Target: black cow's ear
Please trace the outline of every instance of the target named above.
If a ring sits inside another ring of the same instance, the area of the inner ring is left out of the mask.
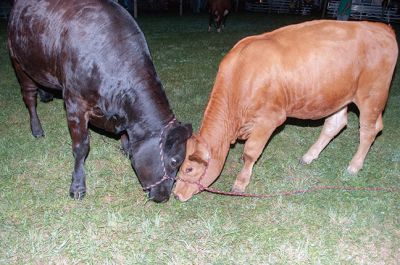
[[[146,135],[146,132],[139,126],[135,124],[131,130],[127,130],[127,135],[128,133],[129,140],[131,144],[140,140],[144,139]]]
[[[170,130],[167,136],[165,146],[167,150],[172,148],[172,146],[176,143],[182,143],[186,141],[192,134],[192,128],[191,124],[185,124],[183,125],[179,123],[177,126]]]

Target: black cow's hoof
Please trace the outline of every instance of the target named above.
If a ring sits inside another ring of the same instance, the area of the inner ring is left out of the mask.
[[[32,135],[36,138],[40,138],[45,136],[44,131],[41,129],[37,130],[33,130],[32,128]]]
[[[129,152],[128,149],[127,149],[122,146],[120,148],[120,152],[125,156],[129,158],[130,158]]]
[[[81,200],[85,197],[86,191],[81,189],[77,189],[76,191],[73,191],[71,188],[70,193],[70,197],[76,200]]]

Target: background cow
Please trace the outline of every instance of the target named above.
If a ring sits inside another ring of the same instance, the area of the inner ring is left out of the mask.
[[[231,0],[208,0],[208,4],[207,2],[209,13],[209,25],[208,30],[210,33],[211,29],[211,25],[214,24],[217,30],[217,32],[221,32],[221,28],[224,28],[226,20],[228,14],[231,10]]]
[[[315,119],[326,118],[320,137],[301,159],[303,163],[308,164],[318,157],[320,153],[325,147],[347,124],[347,105],[354,101],[360,112],[360,144],[347,169],[349,173],[356,173],[362,168],[365,157],[376,136],[383,128],[382,115],[387,99],[390,85],[398,54],[396,37],[390,26],[381,23],[326,21],[322,20],[309,22],[285,27],[272,32],[246,38],[237,43],[221,62],[213,89],[205,112],[199,134],[191,137],[187,143],[186,157],[178,175],[178,179],[174,192],[178,199],[185,201],[215,181],[221,171],[231,144],[238,139],[246,140],[243,153],[244,165],[233,186],[232,191],[243,192],[250,181],[253,166],[274,130],[289,117],[304,119]]]
[[[157,75],[143,34],[134,20],[122,7],[113,1],[101,0],[73,0],[67,1],[49,0],[45,1],[29,0],[17,0],[14,4],[9,23],[8,43],[12,62],[21,87],[24,101],[29,111],[32,134],[36,137],[42,137],[44,133],[36,111],[37,93],[39,86],[61,91],[65,104],[75,163],[70,190],[70,195],[75,198],[82,198],[86,193],[84,161],[89,151],[88,123],[116,134],[123,134],[124,146],[130,156],[132,165],[144,189],[149,192],[150,198],[157,202],[166,201],[169,197],[177,170],[184,158],[186,140],[191,134],[191,126],[179,124],[171,110],[164,90]]]

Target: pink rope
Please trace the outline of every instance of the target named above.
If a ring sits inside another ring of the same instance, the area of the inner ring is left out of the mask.
[[[163,176],[160,180],[150,185],[143,188],[144,191],[149,190],[154,187],[160,184],[164,181],[168,179],[173,179],[173,177],[168,176],[166,171],[164,159],[163,144],[163,137],[164,133],[169,126],[173,124],[176,120],[176,119],[174,116],[163,128],[160,135],[159,142],[159,147],[160,151],[159,153],[164,175]]]

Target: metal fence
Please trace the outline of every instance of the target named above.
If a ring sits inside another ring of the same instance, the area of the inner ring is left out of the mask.
[[[259,0],[255,1],[245,1],[245,10],[253,12],[264,12],[282,14],[297,14],[306,15],[310,14],[313,8],[313,1],[297,0]]]
[[[351,10],[350,19],[357,20],[365,20],[382,21],[388,23],[400,23],[400,12],[398,2],[388,1],[386,0],[386,4],[382,4],[382,0],[353,0]],[[319,1],[315,2],[307,0],[247,0],[245,3],[245,10],[253,12],[262,12],[284,14],[294,14],[309,15],[315,9],[319,9],[320,4]],[[326,11],[325,13],[327,17],[336,18],[340,0],[327,0]]]
[[[1,0],[0,3],[0,19],[8,19],[11,9],[12,5],[11,1]]]
[[[387,23],[394,22],[400,23],[400,14],[397,6],[389,4],[386,8],[380,1],[371,1],[353,0],[351,8],[350,18],[354,20],[365,20],[382,21]],[[340,1],[336,0],[332,0],[328,2],[326,14],[329,17],[336,17],[339,4]]]

